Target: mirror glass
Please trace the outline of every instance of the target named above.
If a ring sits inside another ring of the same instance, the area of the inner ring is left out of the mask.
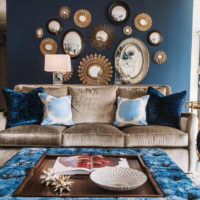
[[[100,76],[101,74],[101,66],[93,65],[89,68],[88,72],[91,77],[96,78]]]
[[[160,44],[161,43],[163,39],[162,34],[158,31],[151,31],[148,35],[148,41],[151,45],[155,45],[155,46]]]
[[[62,31],[62,27],[61,23],[57,20],[53,19],[54,20],[50,20],[48,23],[47,27],[49,32],[53,34],[57,34],[56,35],[60,33]]]
[[[44,32],[42,28],[37,28],[36,30],[36,34],[37,38],[42,38],[44,34]]]
[[[104,31],[98,31],[96,35],[96,39],[103,42],[107,41],[108,37],[108,34]]]
[[[122,24],[126,21],[128,20],[130,13],[130,9],[128,5],[123,2],[114,2],[110,4],[108,10],[108,16],[112,23],[113,22],[115,24]]]
[[[46,44],[45,47],[45,48],[47,51],[51,51],[53,48],[54,47],[50,44]]]
[[[78,56],[79,56],[82,51],[83,46],[82,37],[79,32],[78,32],[74,30],[70,30],[72,31],[68,31],[65,35],[63,41],[63,48],[65,53],[70,55],[73,58],[77,57]]]
[[[162,58],[164,57],[160,54],[156,57],[160,60],[164,59]]]

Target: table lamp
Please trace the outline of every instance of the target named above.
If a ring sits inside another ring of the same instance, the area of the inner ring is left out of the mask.
[[[45,59],[44,70],[48,72],[52,72],[53,74],[53,84],[63,84],[63,74],[71,71],[71,59],[69,55],[63,54],[45,54]]]

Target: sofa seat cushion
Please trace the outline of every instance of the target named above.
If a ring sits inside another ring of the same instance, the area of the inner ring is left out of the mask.
[[[125,143],[126,147],[184,147],[188,146],[188,134],[181,131],[177,129],[171,127],[154,125],[149,125],[151,126],[133,126],[122,129],[122,130],[125,134]]]
[[[124,133],[122,132],[117,128],[113,126],[108,124],[98,123],[84,123],[82,124],[78,124],[71,127],[63,131],[63,146],[85,146],[104,147],[124,147]]]
[[[62,134],[63,130],[67,127],[61,126],[47,126],[35,125],[31,124],[33,125],[24,125],[6,129],[0,132],[0,146],[42,146],[46,147],[55,146],[61,146]]]

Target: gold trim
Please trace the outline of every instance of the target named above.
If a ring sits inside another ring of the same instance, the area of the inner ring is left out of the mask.
[[[42,38],[44,34],[43,28],[40,27],[36,29],[35,33],[37,38]],[[41,35],[37,32],[41,31]]]
[[[60,8],[59,11],[59,16],[64,19],[70,18],[69,17],[71,13],[71,11],[69,7],[65,6],[64,6]]]
[[[83,28],[87,27],[91,22],[92,21],[92,17],[90,12],[88,10],[84,9],[80,9],[76,11],[73,18],[74,22],[78,27]],[[83,20],[83,21],[80,19],[82,16]]]
[[[56,41],[54,39],[50,38],[47,38],[43,39],[40,43],[40,50],[43,55],[48,54],[56,54],[58,49],[58,45]],[[51,50],[47,50],[45,47],[45,45],[46,45],[48,44],[52,45],[52,49]]]
[[[108,82],[111,81],[112,73],[112,68],[111,64],[108,59],[100,54],[91,54],[88,56],[87,54],[86,58],[82,58],[78,67],[78,75],[80,78],[80,79],[84,85],[108,85]],[[94,65],[96,66],[100,66],[101,68],[100,72],[98,73],[98,77],[96,78],[90,76],[88,72],[89,68]]]
[[[123,29],[123,34],[127,36],[132,34],[133,31],[131,26],[125,26]],[[129,32],[125,31],[128,29],[129,29]]]
[[[111,47],[113,42],[114,42],[114,36],[112,27],[106,24],[97,24],[99,25],[95,25],[90,31],[88,36],[89,38],[90,45],[98,50],[102,51],[106,49]],[[107,33],[107,40],[105,41],[97,40],[96,37],[97,33],[101,31],[103,31]]]
[[[153,56],[153,59],[156,64],[164,64],[167,60],[167,55],[165,51],[161,50],[157,51],[156,51]],[[162,59],[158,59],[158,55],[161,55],[162,57]]]
[[[137,30],[138,29],[140,31],[144,32],[150,29],[152,25],[152,19],[150,15],[146,13],[141,13],[137,15],[134,20],[134,24]],[[143,25],[141,23],[141,20],[143,20],[147,23]]]

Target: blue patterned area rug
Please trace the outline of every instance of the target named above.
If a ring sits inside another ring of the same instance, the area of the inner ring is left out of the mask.
[[[130,200],[193,200],[200,200],[200,190],[172,160],[168,156],[163,150],[157,148],[151,149],[153,148],[22,148],[18,153],[3,165],[0,169],[0,200],[43,200],[47,199],[58,200],[68,200],[75,199],[84,200],[89,199],[104,200],[102,199],[115,200],[113,199],[121,200],[125,199]],[[107,198],[66,198],[38,197],[30,198],[31,197],[24,198],[16,197],[12,197],[12,195],[27,175],[31,167],[33,167],[43,154],[101,154],[132,155],[140,153],[141,156],[146,165],[150,168],[153,176],[156,180],[165,197],[163,198]]]

